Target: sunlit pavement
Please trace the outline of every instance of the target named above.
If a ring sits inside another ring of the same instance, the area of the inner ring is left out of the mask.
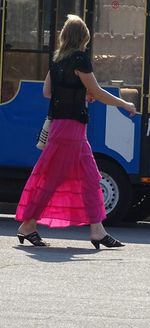
[[[108,232],[119,239],[126,244],[126,247],[119,249],[107,249],[102,246],[100,251],[96,251],[89,241],[89,227],[62,229],[49,229],[45,227],[39,226],[39,231],[43,238],[51,243],[51,248],[35,248],[26,241],[24,246],[19,245],[16,235],[18,224],[11,218],[7,219],[7,215],[0,219],[0,328],[10,327],[11,328],[25,327],[32,328],[59,328],[64,327],[75,328],[105,328],[150,327],[150,228],[150,224],[145,224],[137,227],[107,228]]]

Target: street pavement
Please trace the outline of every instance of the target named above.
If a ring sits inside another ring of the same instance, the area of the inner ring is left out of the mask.
[[[76,328],[150,328],[150,224],[141,225],[137,227],[107,228],[108,232],[126,243],[126,247],[119,249],[108,249],[102,246],[100,251],[95,250],[89,240],[89,227],[61,229],[50,229],[39,225],[39,231],[43,238],[51,243],[51,248],[36,248],[32,246],[26,241],[24,246],[19,245],[16,234],[18,223],[13,220],[6,217],[0,219],[0,328]]]

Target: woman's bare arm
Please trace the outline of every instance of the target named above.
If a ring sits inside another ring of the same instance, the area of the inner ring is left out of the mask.
[[[43,93],[44,97],[49,98],[51,97],[51,85],[50,72],[48,72],[44,82],[43,91]]]
[[[132,116],[135,115],[136,111],[136,109],[133,103],[127,102],[124,100],[120,98],[114,96],[100,87],[93,73],[85,73],[78,71],[76,71],[77,74],[80,78],[82,82],[88,91],[89,92],[93,95],[94,98],[104,103],[109,105],[121,107],[128,111]]]

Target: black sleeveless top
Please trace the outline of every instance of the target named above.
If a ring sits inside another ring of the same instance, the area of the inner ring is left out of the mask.
[[[82,83],[79,77],[75,74],[75,70],[79,70],[80,72],[89,73],[93,71],[91,63],[86,53],[81,51],[75,51],[74,53],[58,62],[52,62],[50,69],[51,81],[51,94],[52,92],[50,107],[49,116],[53,119],[70,119],[77,120],[84,124],[88,122],[88,111],[85,100],[86,94],[86,89]]]

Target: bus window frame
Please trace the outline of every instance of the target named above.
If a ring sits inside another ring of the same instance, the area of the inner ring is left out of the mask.
[[[143,114],[150,114],[150,4],[149,0],[147,0],[145,4],[145,29],[144,36],[143,55],[143,68],[142,85],[142,89],[141,106],[141,110]]]
[[[4,51],[5,35],[5,25],[6,9],[6,0],[1,0],[0,13],[0,102],[1,104],[2,96],[2,91],[3,75],[3,69],[4,55]]]
[[[17,48],[9,48],[9,46],[7,46],[5,34],[6,32],[7,8],[7,0],[1,0],[0,23],[1,34],[0,41],[1,56],[0,57],[0,103],[2,103],[2,91],[4,79],[3,73],[4,69],[5,53],[22,53],[43,54],[49,54],[49,65],[50,63],[50,59],[52,56],[55,46],[56,21],[57,1],[57,0],[52,1],[51,3],[50,18],[50,23],[49,28],[50,32],[53,28],[54,33],[50,33],[49,42],[48,41],[48,46],[44,46],[44,42],[42,45],[42,40],[44,41],[42,27],[38,31],[38,45],[40,45],[39,49]],[[39,0],[38,5],[38,20],[43,20],[43,15],[44,11],[43,0]],[[43,7],[43,12],[42,10]]]

